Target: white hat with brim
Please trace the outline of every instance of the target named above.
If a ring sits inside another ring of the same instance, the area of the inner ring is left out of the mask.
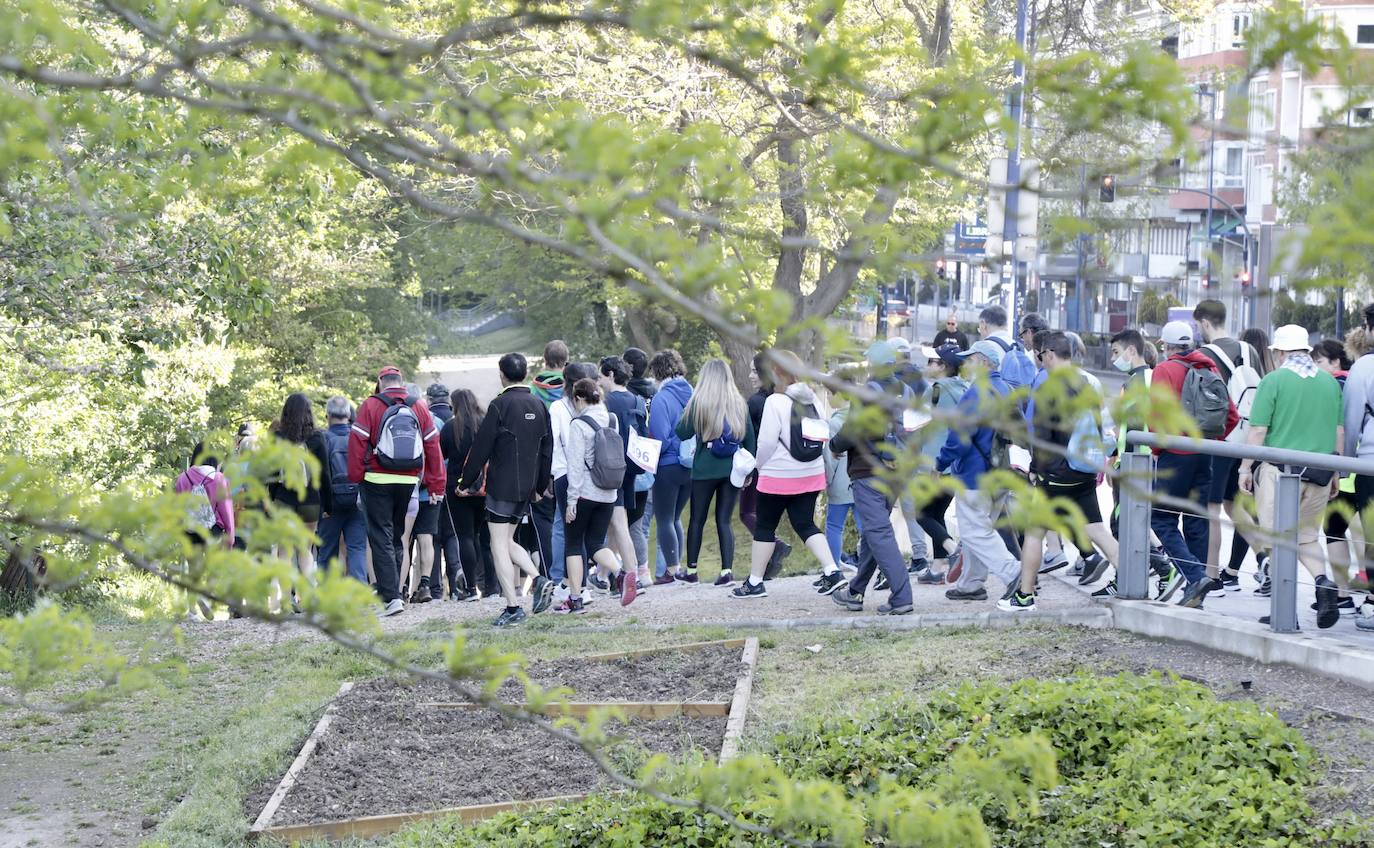
[[[1194,342],[1193,328],[1185,321],[1170,321],[1163,326],[1161,333],[1161,340],[1165,345],[1184,346],[1191,346]]]
[[[757,468],[757,460],[751,452],[741,446],[736,451],[733,457],[731,475],[730,474],[731,485],[737,488],[742,488],[748,477]]]
[[[1272,350],[1287,352],[1296,351],[1311,351],[1312,347],[1307,329],[1301,325],[1289,324],[1277,328],[1270,346]]]

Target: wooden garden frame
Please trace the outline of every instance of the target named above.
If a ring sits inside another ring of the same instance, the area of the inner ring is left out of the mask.
[[[393,832],[411,823],[456,816],[466,823],[474,823],[507,811],[537,808],[584,800],[587,794],[559,796],[405,813],[377,815],[307,824],[270,826],[271,819],[288,794],[333,720],[335,704],[332,700],[250,830],[249,839],[273,838],[287,842],[314,839],[338,840],[350,837],[366,838]],[[720,758],[722,764],[737,756],[750,701],[759,646],[757,637],[749,637],[610,653],[585,657],[586,661],[606,661],[644,656],[671,651],[697,650],[719,646],[743,648],[741,659],[745,667],[730,702],[572,702],[551,705],[542,712],[547,715],[585,716],[595,709],[616,708],[629,717],[662,718],[678,716],[727,718]],[[483,709],[481,704],[454,702],[430,702],[422,705],[463,710]],[[341,686],[334,701],[351,691],[354,683],[348,682]]]

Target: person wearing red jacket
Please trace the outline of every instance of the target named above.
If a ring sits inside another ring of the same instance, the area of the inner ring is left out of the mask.
[[[432,503],[441,503],[445,492],[446,474],[439,444],[439,432],[425,403],[418,401],[408,404],[403,375],[397,367],[387,366],[378,375],[378,393],[360,404],[348,441],[348,480],[360,485],[361,500],[366,515],[367,533],[377,580],[377,590],[385,607],[381,615],[392,616],[406,609],[399,595],[399,565],[403,560],[403,531],[406,512],[417,481],[424,485]],[[392,407],[405,406],[413,415],[413,423],[403,408],[391,417],[394,423],[383,426]]]
[[[1156,507],[1151,511],[1151,528],[1172,561],[1169,574],[1161,580],[1161,590],[1158,600],[1167,602],[1185,579],[1187,586],[1181,605],[1200,608],[1212,582],[1206,573],[1211,519],[1205,507],[1210,486],[1212,462],[1209,455],[1180,451],[1156,450],[1156,487],[1163,495],[1201,505],[1201,511],[1178,512]],[[1168,385],[1173,393],[1181,398],[1185,379],[1191,369],[1217,370],[1215,362],[1201,350],[1196,349],[1193,328],[1183,321],[1170,321],[1162,330],[1161,341],[1166,359],[1153,369],[1152,383]],[[1228,412],[1222,438],[1237,426],[1240,416],[1228,396]]]

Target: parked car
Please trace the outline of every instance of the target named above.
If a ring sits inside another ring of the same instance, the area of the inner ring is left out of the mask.
[[[886,311],[889,316],[894,317],[909,318],[911,314],[911,306],[903,300],[894,299],[886,301]]]

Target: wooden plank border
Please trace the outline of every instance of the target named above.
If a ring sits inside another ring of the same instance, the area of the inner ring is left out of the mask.
[[[604,661],[639,657],[672,651],[684,651],[699,650],[719,646],[744,648],[748,640],[742,638],[723,640],[709,641],[666,646],[586,656],[580,659],[587,661]]]
[[[753,680],[759,648],[759,641],[757,637],[750,637],[745,641],[742,661],[746,669],[738,680],[729,713],[720,758],[722,764],[737,756],[752,694]]]
[[[250,830],[250,839],[267,830],[267,825],[287,795],[326,731],[332,722],[337,701],[352,689],[354,682],[344,682],[328,705],[318,722],[261,812]]]
[[[730,715],[730,702],[568,702],[549,704],[539,712],[546,715],[585,717],[594,710],[604,708],[617,708],[627,717],[657,719],[681,716],[698,718],[705,717],[722,717]],[[469,711],[488,708],[483,704],[468,702],[427,702],[416,706]],[[529,710],[529,705],[512,705]]]
[[[428,811],[380,815],[316,823],[272,827],[253,831],[251,835],[255,838],[272,838],[287,842],[319,839],[340,840],[351,837],[367,838],[394,832],[409,824],[447,817],[456,816],[466,823],[475,823],[504,812],[540,808],[584,800],[588,794],[572,795],[493,803]]]

